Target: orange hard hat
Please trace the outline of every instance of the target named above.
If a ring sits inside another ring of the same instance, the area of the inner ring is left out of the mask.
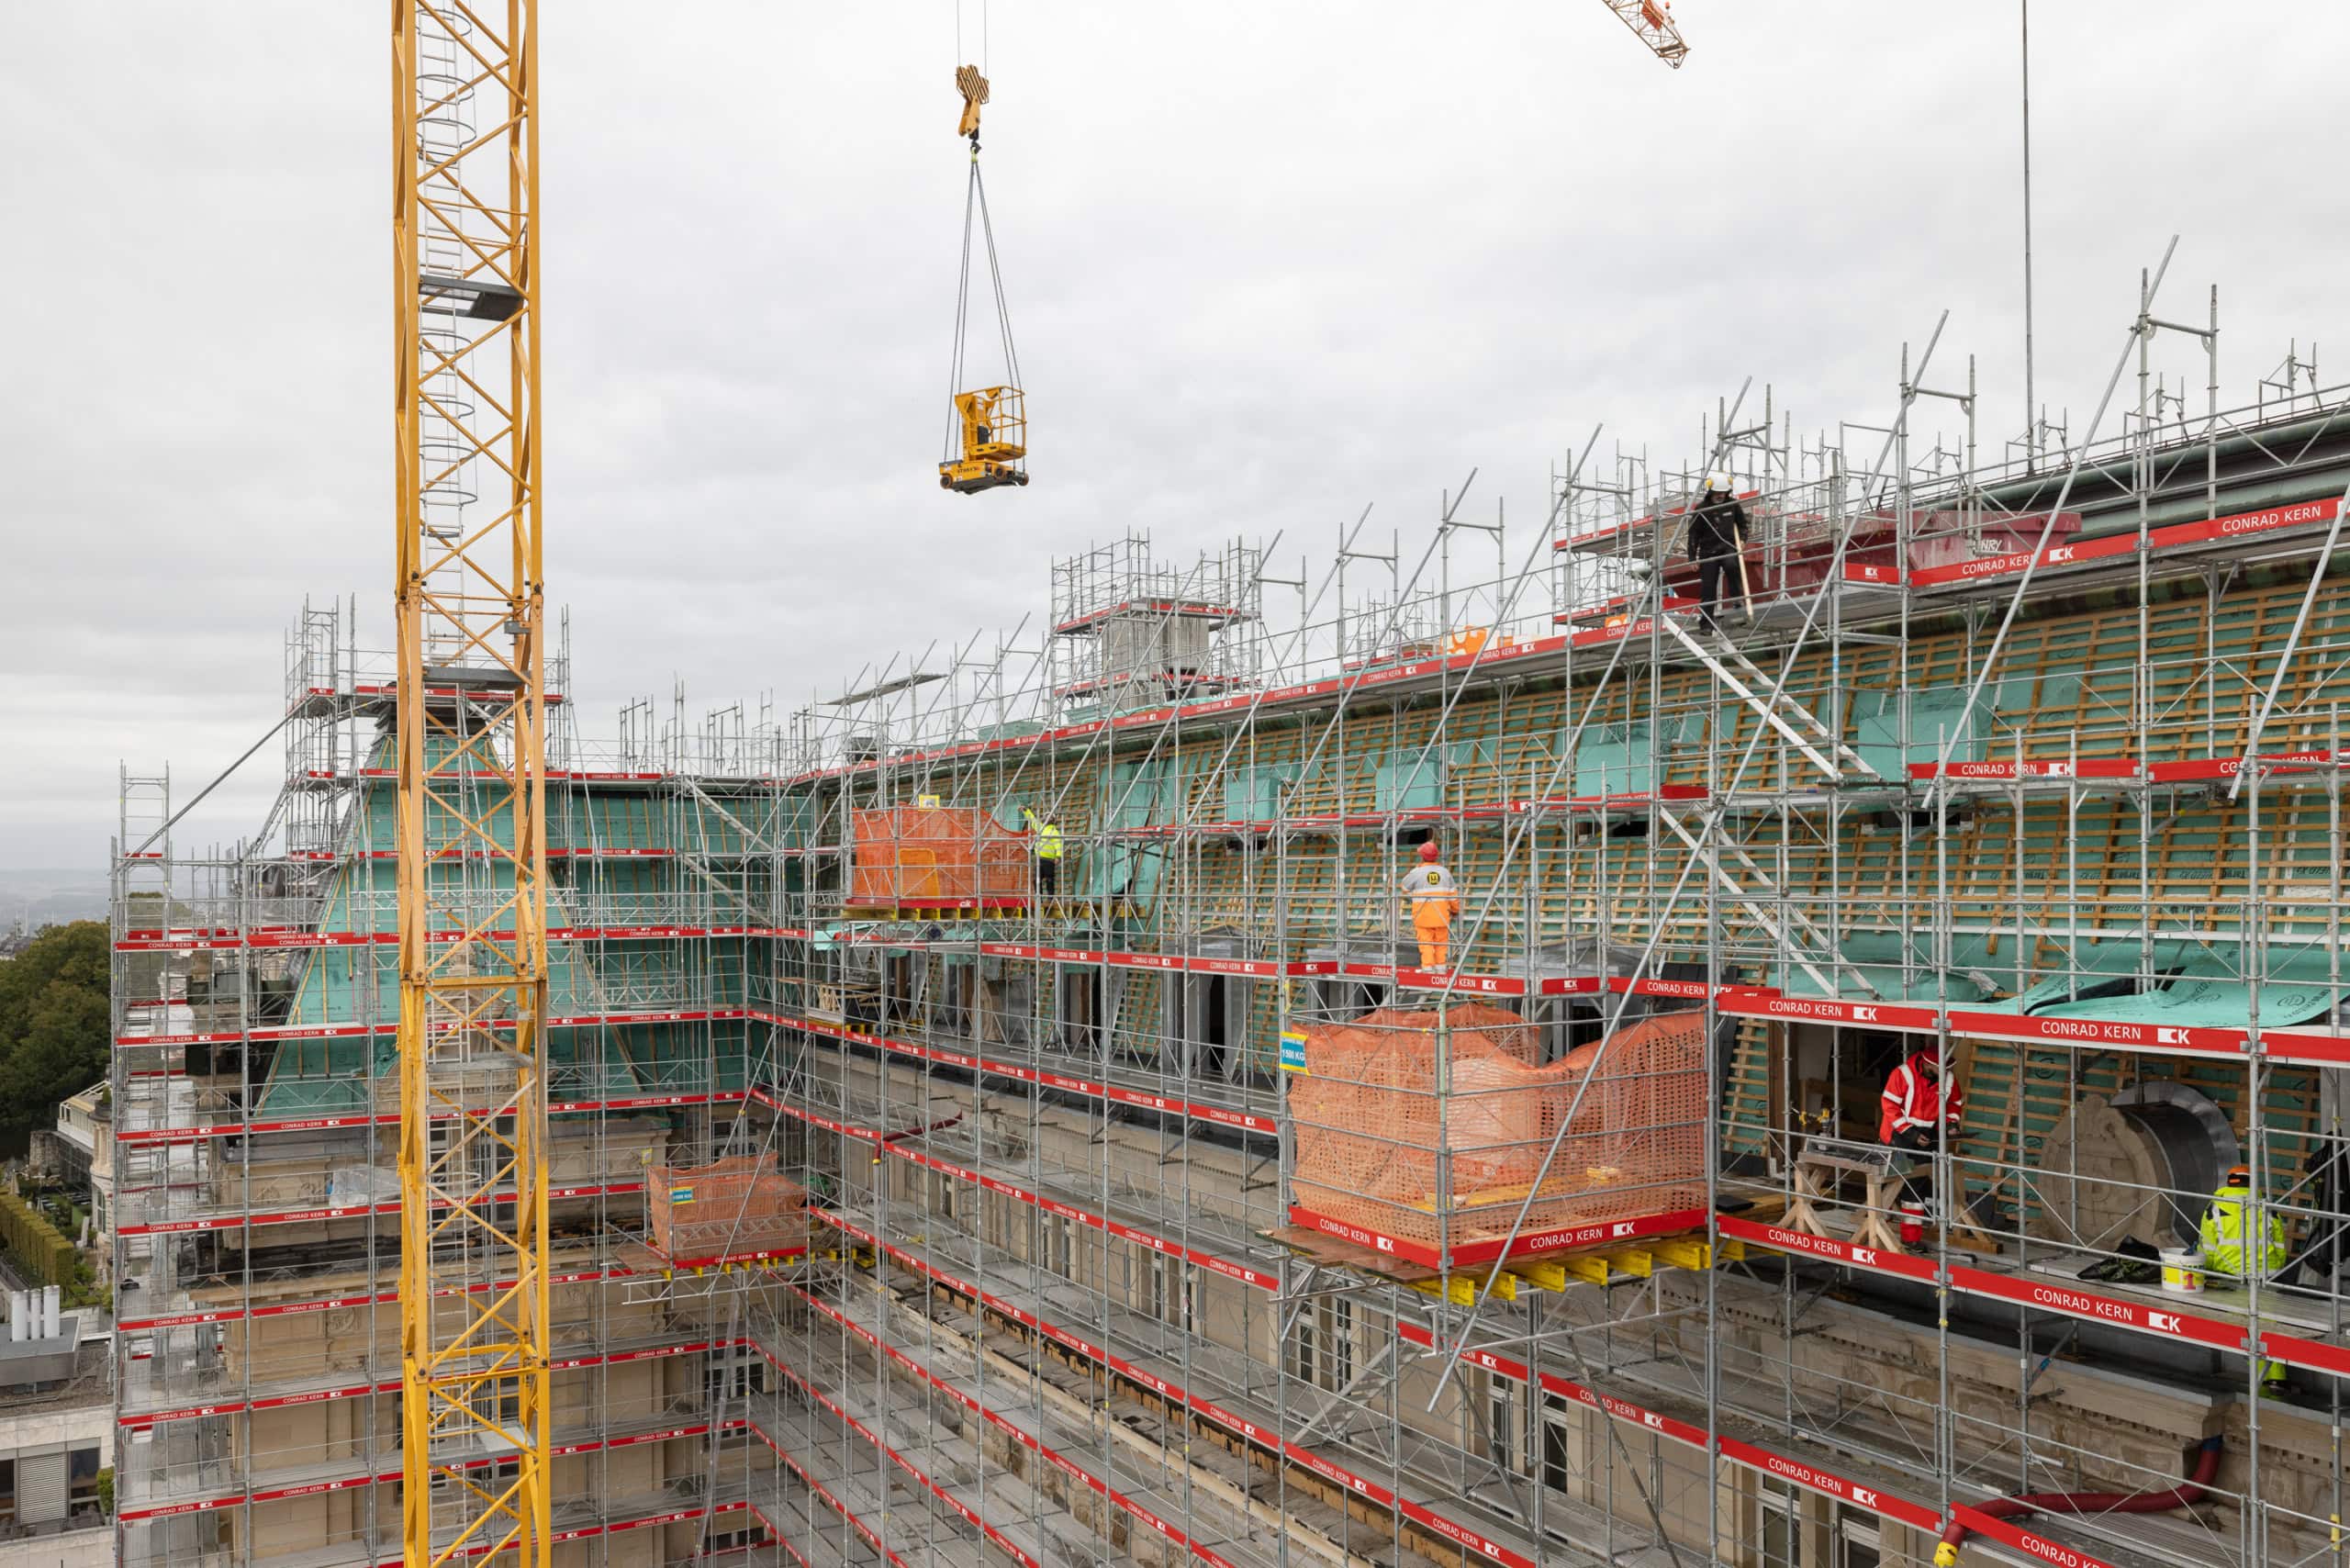
[[[1432,840],[1422,842],[1418,848],[1418,857],[1424,861],[1435,861],[1438,857],[1439,852],[1438,845]]]
[[[2223,1185],[2232,1186],[2250,1186],[2251,1172],[2248,1165],[2239,1163],[2230,1167],[2225,1175]]]

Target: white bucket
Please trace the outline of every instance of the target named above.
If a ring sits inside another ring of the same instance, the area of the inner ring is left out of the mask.
[[[2199,1249],[2163,1249],[2160,1254],[2162,1290],[2174,1294],[2199,1294],[2204,1290],[2203,1273],[2204,1256]]]

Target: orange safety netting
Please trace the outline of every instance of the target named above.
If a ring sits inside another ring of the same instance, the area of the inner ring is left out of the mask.
[[[860,906],[943,903],[959,901],[1017,902],[1027,897],[1030,839],[1004,828],[987,812],[964,808],[901,806],[853,812],[853,866],[848,904]]]
[[[762,1157],[745,1156],[692,1167],[651,1166],[647,1182],[647,1239],[652,1248],[672,1262],[802,1249],[808,1237],[804,1188],[776,1172]]]
[[[1302,1208],[1392,1238],[1455,1248],[1505,1238],[1571,1104],[1574,1114],[1520,1235],[1595,1221],[1660,1214],[1703,1203],[1707,1101],[1703,1014],[1693,1010],[1644,1017],[1546,1066],[1537,1065],[1539,1032],[1510,1012],[1489,1004],[1464,1003],[1439,1014],[1381,1009],[1349,1024],[1305,1026],[1305,1072],[1288,1079],[1287,1100],[1294,1128],[1294,1200]],[[1438,1092],[1439,1040],[1449,1036],[1449,1082]]]

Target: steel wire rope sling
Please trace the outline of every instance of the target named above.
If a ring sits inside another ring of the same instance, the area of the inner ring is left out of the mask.
[[[950,371],[950,414],[940,466],[941,487],[965,493],[1026,483],[1024,398],[979,157],[979,110],[990,99],[990,84],[978,67],[965,63],[956,72],[956,83],[964,103],[957,133],[967,138],[970,148]],[[1003,380],[988,387],[967,387],[975,219],[977,231],[983,243],[1002,356]]]

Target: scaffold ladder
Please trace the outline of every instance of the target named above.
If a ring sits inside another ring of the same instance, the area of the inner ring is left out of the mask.
[[[1863,992],[1874,999],[1880,995],[1861,971],[1842,957],[1837,943],[1798,907],[1782,901],[1774,879],[1732,836],[1718,831],[1711,838],[1718,857],[1731,860],[1751,881],[1742,882],[1708,852],[1707,844],[1668,810],[1653,814],[1709,870],[1727,894],[1736,901],[1792,961],[1832,997],[1840,990],[1817,965],[1822,964],[1850,976]],[[1783,911],[1784,920],[1773,918],[1773,907]]]
[[[1744,657],[1724,639],[1711,647],[1670,614],[1659,614],[1658,622],[1755,712],[1791,743],[1828,778],[1841,780],[1851,771],[1873,779],[1882,777],[1832,729],[1785,690],[1777,679]]]

